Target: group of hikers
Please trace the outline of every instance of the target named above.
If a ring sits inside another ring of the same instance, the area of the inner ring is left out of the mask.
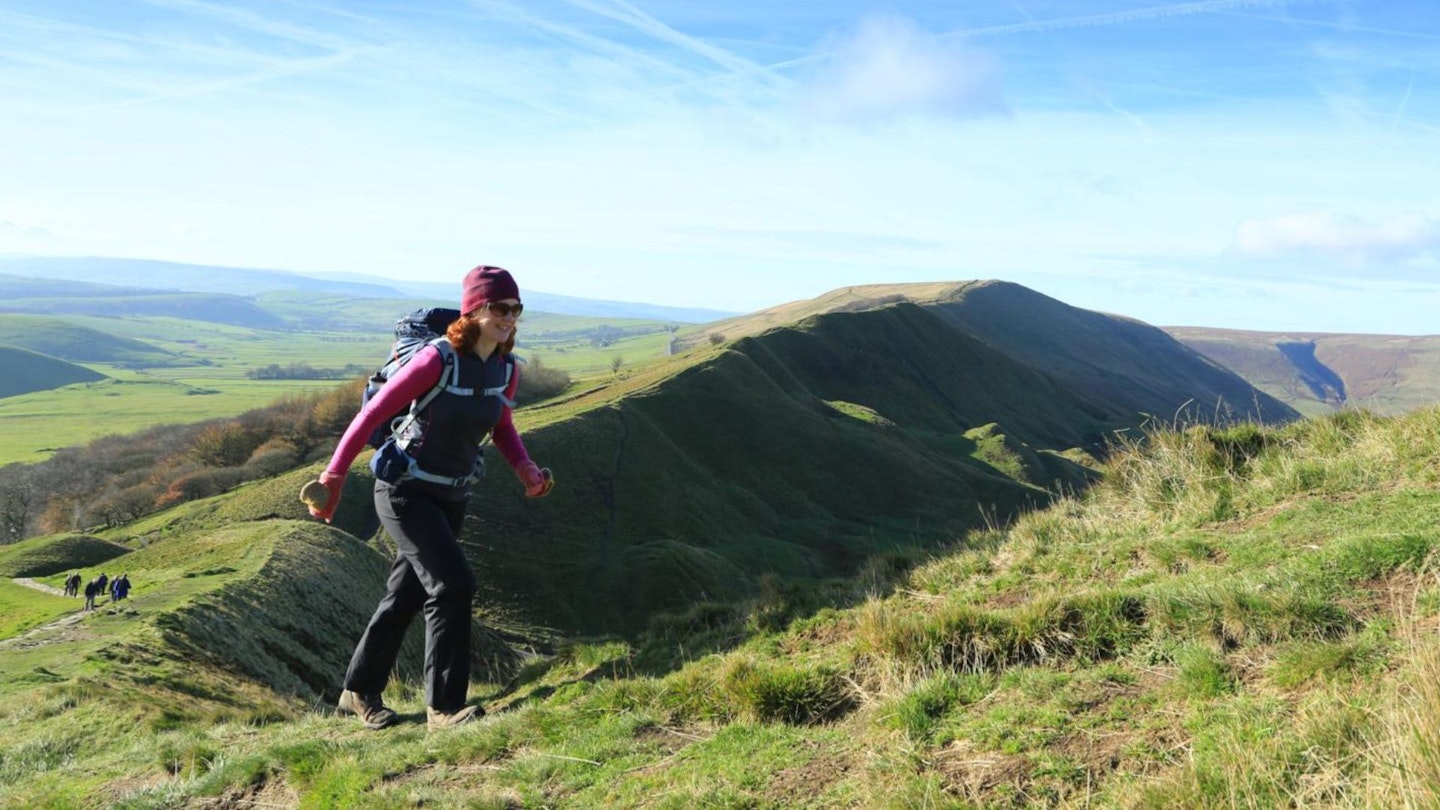
[[[112,602],[118,602],[127,598],[130,590],[130,583],[127,572],[112,580],[103,571],[98,577],[84,584],[83,593],[85,598],[84,611],[95,610],[95,600],[108,592]],[[79,596],[82,592],[82,576],[77,572],[66,579],[64,590],[66,596]]]

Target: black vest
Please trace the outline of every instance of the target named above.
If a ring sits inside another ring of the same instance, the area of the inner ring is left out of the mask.
[[[500,419],[507,404],[497,393],[485,394],[486,389],[499,390],[506,386],[512,360],[497,350],[485,361],[469,352],[457,353],[458,383],[440,392],[399,439],[409,455],[415,458],[420,469],[429,474],[458,478],[482,473],[481,446]]]

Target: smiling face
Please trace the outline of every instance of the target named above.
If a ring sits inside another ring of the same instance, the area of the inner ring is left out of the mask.
[[[491,343],[495,345],[504,345],[514,335],[521,308],[519,300],[515,297],[489,302],[475,310],[472,317],[478,322],[481,328],[480,343]]]

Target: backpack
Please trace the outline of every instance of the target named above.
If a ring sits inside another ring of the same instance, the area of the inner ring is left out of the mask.
[[[462,314],[456,309],[435,307],[417,309],[397,320],[394,331],[395,336],[388,359],[367,381],[361,396],[362,407],[371,400],[383,385],[425,346],[435,344],[444,363],[444,368],[435,386],[424,395],[380,424],[369,436],[367,443],[378,450],[389,439],[403,430],[443,391],[449,388],[461,391],[458,387],[459,368],[454,349],[444,336],[448,326]],[[513,375],[514,359],[507,359],[505,381],[501,389],[484,389],[483,394],[498,394],[510,407],[515,404],[504,395]]]

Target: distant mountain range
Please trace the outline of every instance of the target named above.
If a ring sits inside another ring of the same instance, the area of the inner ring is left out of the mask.
[[[148,260],[96,257],[0,257],[0,274],[37,279],[48,279],[132,288],[140,286],[159,292],[177,291],[247,297],[278,291],[301,291],[362,298],[429,299],[439,302],[457,302],[460,293],[458,283],[450,284],[406,281],[362,274],[332,273],[303,274],[289,271],[185,264]],[[696,308],[671,307],[646,303],[597,300],[526,290],[525,299],[528,309],[558,314],[655,320],[686,324],[704,323],[733,316],[733,312]]]

